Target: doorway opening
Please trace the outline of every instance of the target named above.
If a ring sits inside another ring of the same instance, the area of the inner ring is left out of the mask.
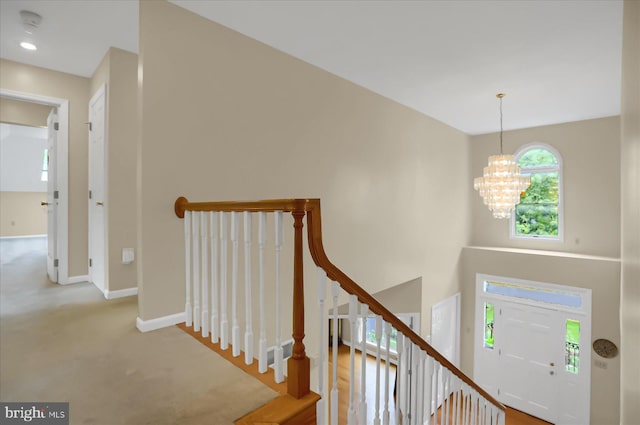
[[[69,101],[65,99],[14,91],[0,88],[0,97],[13,100],[49,106],[57,113],[57,119],[51,119],[49,124],[55,133],[55,139],[53,147],[48,145],[48,164],[47,171],[48,177],[47,194],[48,222],[47,226],[48,274],[51,281],[62,284],[74,283],[83,280],[70,279],[68,267],[68,152],[69,118]]]

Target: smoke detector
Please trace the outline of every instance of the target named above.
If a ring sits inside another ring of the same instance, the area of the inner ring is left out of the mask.
[[[19,12],[22,22],[24,28],[27,33],[32,34],[37,30],[41,23],[42,19],[41,15],[31,11],[23,10]]]

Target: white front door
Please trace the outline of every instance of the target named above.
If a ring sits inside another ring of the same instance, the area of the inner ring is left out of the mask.
[[[496,343],[500,352],[500,366],[495,372],[500,391],[499,398],[504,404],[554,423],[557,418],[557,407],[559,392],[562,386],[558,380],[563,378],[558,373],[558,369],[564,366],[564,348],[559,313],[555,311],[521,304],[507,302],[494,305],[497,311],[495,322]]]
[[[590,415],[590,382],[591,292],[587,289],[483,275],[477,275],[474,363],[474,380],[492,395],[504,404],[555,424],[588,424]]]
[[[55,283],[58,283],[57,244],[57,208],[56,183],[57,171],[56,173],[57,158],[56,154],[57,150],[57,132],[56,127],[58,120],[56,109],[54,107],[47,118],[48,133],[47,164],[47,240],[48,247],[47,252],[47,273],[50,280]]]
[[[106,214],[105,159],[105,147],[106,93],[104,84],[94,95],[91,99],[89,105],[89,217],[89,279],[102,291],[106,291],[106,253],[105,224]]]

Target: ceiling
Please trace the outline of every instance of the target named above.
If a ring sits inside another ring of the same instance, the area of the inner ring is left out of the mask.
[[[439,120],[468,134],[481,134],[499,130],[497,92],[504,92],[504,126],[506,130],[617,115],[620,111],[622,24],[622,0],[504,1],[471,0],[461,1],[241,1],[173,0],[175,4],[240,32]],[[138,2],[134,0],[0,0],[0,57],[90,78],[109,46],[138,52]],[[25,9],[39,13],[44,19],[34,36],[39,48],[36,52],[28,52],[17,46],[25,34],[18,12]]]

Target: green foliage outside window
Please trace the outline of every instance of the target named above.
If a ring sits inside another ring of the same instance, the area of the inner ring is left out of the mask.
[[[553,166],[558,164],[557,159],[553,153],[548,150],[540,148],[531,149],[524,153],[518,160],[518,165],[522,168],[528,168],[544,166]]]
[[[484,347],[487,348],[493,349],[494,345],[494,322],[495,324],[494,315],[494,305],[489,303],[485,303],[485,315],[484,338]]]
[[[559,171],[537,170],[546,167],[558,167],[558,161],[554,154],[546,149],[537,148],[526,151],[518,160],[518,164],[521,168],[523,174],[529,174],[531,178],[531,184],[527,190],[521,194],[520,203],[516,205],[515,216],[515,229],[517,235],[546,236],[558,236]]]
[[[566,371],[577,374],[579,373],[580,357],[580,321],[567,319],[566,322],[566,331],[565,354],[565,365]]]

